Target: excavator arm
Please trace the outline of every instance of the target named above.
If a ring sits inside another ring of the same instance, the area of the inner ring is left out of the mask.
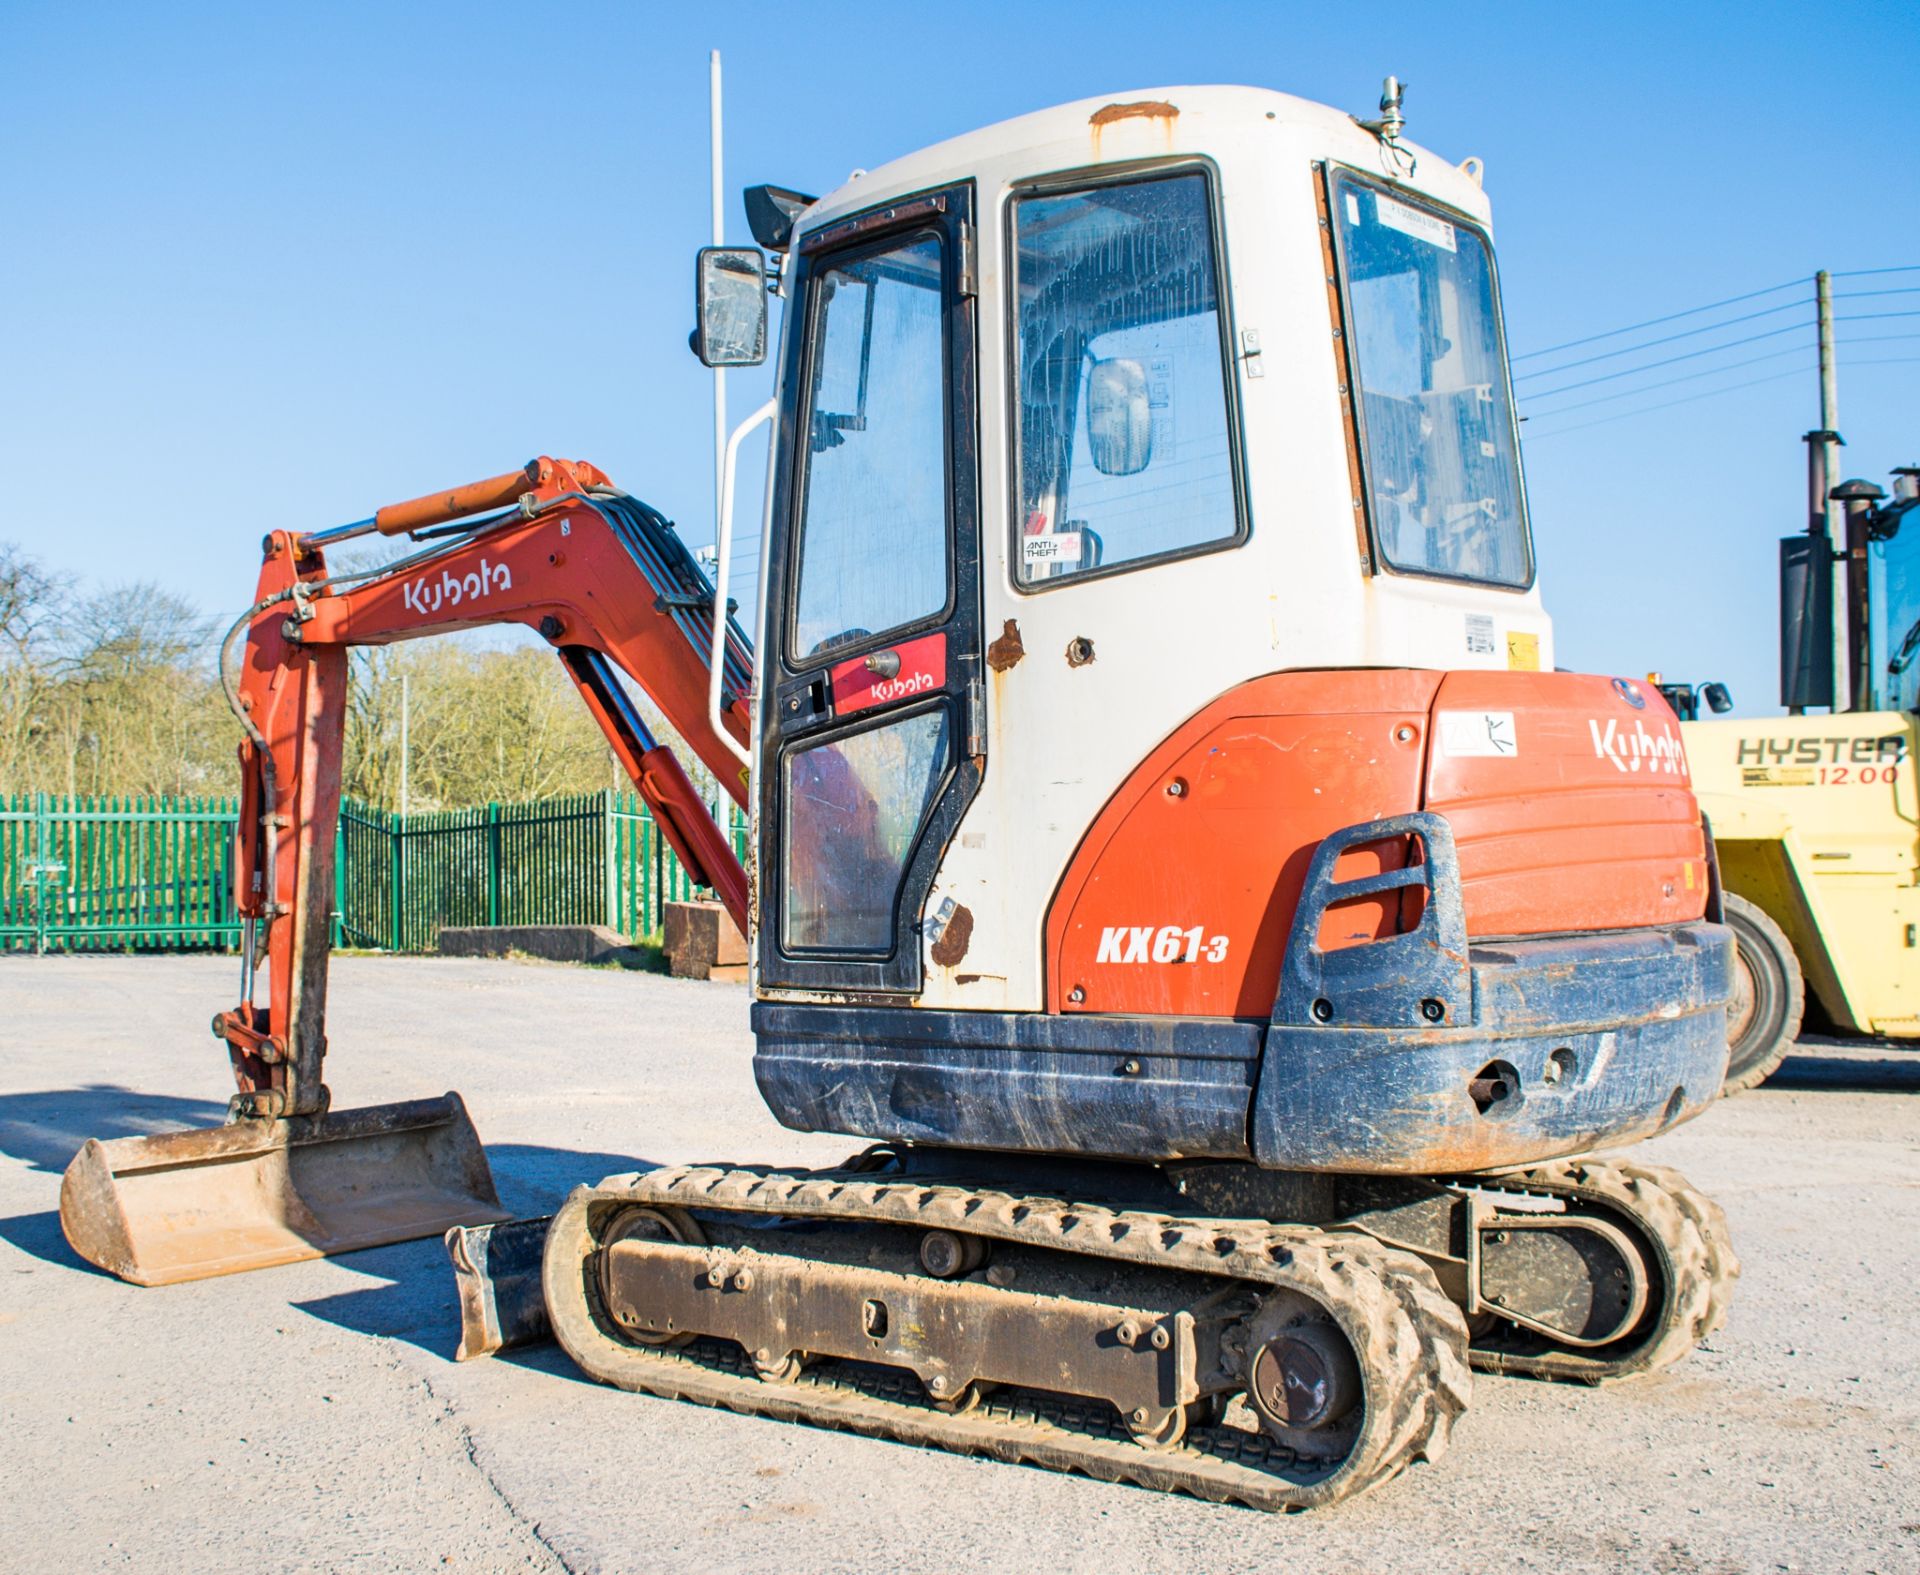
[[[746,771],[706,721],[713,592],[671,525],[644,504],[619,492],[591,465],[540,458],[519,471],[382,509],[359,525],[308,537],[278,530],[265,537],[258,595],[248,616],[234,706],[247,735],[241,746],[242,796],[235,875],[237,903],[255,959],[267,975],[267,1000],[256,1006],[248,973],[245,1000],[215,1024],[231,1053],[242,1115],[316,1115],[327,1108],[321,1070],[334,839],[340,796],[348,650],[494,624],[522,623],[548,640],[695,884],[711,888],[744,932],[748,924],[747,875],[672,750],[657,741],[615,674],[622,670],[651,698],[735,802],[746,803]],[[372,532],[412,535],[424,549],[369,573],[331,575],[324,544]],[[749,729],[750,646],[729,619],[723,677],[722,723],[743,746]]]
[[[267,534],[256,598],[222,646],[222,678],[244,731],[234,881],[243,928],[241,1000],[213,1019],[238,1085],[225,1129],[86,1144],[67,1174],[61,1215],[70,1241],[88,1259],[141,1283],[194,1278],[503,1219],[478,1140],[456,1095],[333,1115],[323,1072],[334,845],[340,806],[348,659],[350,650],[506,622],[526,625],[548,641],[695,884],[711,888],[743,931],[750,925],[748,876],[674,752],[657,740],[617,675],[640,686],[735,802],[746,803],[752,648],[729,615],[716,640],[712,587],[669,523],[586,463],[539,458],[518,471],[384,508],[365,520],[327,532]],[[338,542],[369,535],[409,536],[419,549],[373,570],[332,571],[325,553]],[[710,723],[709,685],[714,651],[720,654],[719,734]]]

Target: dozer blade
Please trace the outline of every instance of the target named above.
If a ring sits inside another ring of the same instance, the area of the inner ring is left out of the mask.
[[[461,1337],[454,1359],[464,1361],[493,1354],[503,1349],[540,1343],[552,1337],[542,1284],[542,1264],[550,1216],[447,1230],[445,1241],[454,1270],[461,1312]]]
[[[440,1097],[301,1118],[85,1143],[64,1173],[60,1214],[64,1236],[81,1257],[127,1281],[152,1286],[217,1276],[440,1234],[451,1227],[504,1220],[485,1154],[461,1099],[452,1092]]]

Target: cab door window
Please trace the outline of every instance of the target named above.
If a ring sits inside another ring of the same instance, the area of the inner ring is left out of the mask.
[[[941,240],[934,234],[919,234],[824,269],[815,287],[815,326],[803,430],[805,449],[797,584],[789,654],[798,662],[938,614],[949,602],[946,368]]]
[[[947,709],[935,708],[895,722],[793,751],[786,757],[786,899],[781,912],[782,945],[790,950],[825,949],[860,952],[887,952],[895,936],[895,900],[918,832],[950,770],[951,730]]]

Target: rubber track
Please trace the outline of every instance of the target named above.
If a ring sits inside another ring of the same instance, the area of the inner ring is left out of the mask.
[[[1350,1497],[1387,1481],[1414,1460],[1439,1458],[1467,1395],[1465,1324],[1419,1259],[1371,1241],[1255,1221],[1196,1221],[1055,1200],[851,1175],[706,1168],[670,1168],[607,1180],[572,1194],[549,1232],[545,1277],[550,1316],[560,1341],[586,1373],[619,1387],[793,1421],[801,1421],[1270,1510],[1308,1508]],[[1360,1355],[1369,1406],[1352,1451],[1333,1465],[1303,1460],[1268,1436],[1225,1425],[1195,1426],[1179,1446],[1155,1451],[1133,1441],[1111,1405],[1028,1391],[997,1391],[968,1413],[938,1410],[909,1373],[848,1363],[821,1363],[791,1382],[763,1382],[728,1342],[704,1339],[673,1349],[636,1346],[621,1338],[598,1302],[589,1209],[613,1203],[947,1228],[1027,1246],[1245,1282],[1254,1289],[1297,1288],[1328,1308]]]
[[[1630,1162],[1586,1158],[1565,1160],[1482,1180],[1494,1187],[1552,1196],[1582,1203],[1604,1218],[1624,1217],[1654,1252],[1659,1279],[1655,1314],[1629,1346],[1620,1342],[1593,1349],[1502,1349],[1500,1343],[1475,1344],[1471,1354],[1474,1366],[1485,1371],[1596,1383],[1661,1369],[1679,1360],[1723,1323],[1740,1268],[1719,1206],[1670,1169]]]

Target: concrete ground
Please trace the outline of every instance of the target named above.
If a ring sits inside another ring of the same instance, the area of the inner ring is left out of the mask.
[[[1334,1511],[1280,1517],[622,1394],[584,1382],[554,1348],[456,1366],[456,1312],[444,1250],[436,1240],[157,1291],[127,1287],[76,1260],[57,1226],[59,1174],[83,1138],[217,1122],[230,1087],[206,1020],[235,987],[230,959],[1,958],[0,971],[0,1569],[460,1570],[1643,1571],[1920,1571],[1920,1053],[1809,1047],[1773,1083],[1646,1147],[1722,1200],[1746,1266],[1727,1329],[1669,1373],[1598,1391],[1482,1377],[1449,1457]],[[348,958],[335,965],[329,1077],[342,1107],[460,1088],[488,1145],[507,1205],[543,1213],[574,1183],[642,1163],[695,1159],[831,1162],[853,1145],[779,1130],[754,1095],[743,987],[502,961]]]

